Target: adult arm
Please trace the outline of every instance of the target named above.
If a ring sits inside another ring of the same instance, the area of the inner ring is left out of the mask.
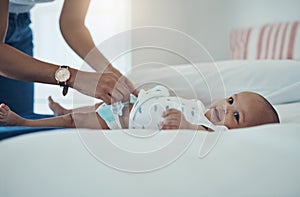
[[[85,19],[90,2],[90,0],[65,0],[61,13],[60,20],[60,26],[61,32],[65,40],[71,48],[95,70],[98,71],[104,71],[105,67],[109,65],[111,66],[101,52],[97,50],[91,35],[88,29],[85,25]]]
[[[37,82],[51,84],[57,84],[55,77],[55,73],[59,66],[54,64],[49,63],[37,60],[8,45],[7,45],[2,42],[0,45],[0,75],[10,78],[19,80]],[[111,73],[104,73],[88,72],[80,71],[76,69],[70,68],[71,76],[70,80],[67,81],[67,85],[75,89],[84,94],[101,99],[106,103],[110,103],[116,100],[123,100],[123,96],[120,92],[114,93],[111,87],[118,83],[119,78],[115,75]],[[127,89],[122,83],[118,87],[122,89]]]
[[[1,1],[0,2],[0,39],[1,43],[4,43],[7,29],[8,21],[8,15],[9,5],[9,1],[7,0],[3,0]]]
[[[48,64],[35,59],[8,45],[4,43],[7,29],[8,20],[9,0],[2,0],[0,3],[0,41],[1,39],[0,46],[0,75],[15,79],[26,81],[33,81],[54,84],[56,84],[54,77],[55,72],[58,67],[54,65]]]
[[[41,61],[31,57],[20,51],[4,43],[7,29],[8,17],[8,12],[9,0],[1,0],[0,3],[0,75],[10,78],[19,80],[44,83],[51,84],[57,84],[57,81],[55,79],[55,73],[59,66],[57,65]],[[80,71],[76,69],[70,68],[71,76],[70,80],[68,80],[67,85],[75,89],[84,94],[95,97],[101,99],[106,103],[110,103],[114,100],[119,100],[123,99],[123,95],[118,92],[115,94],[112,93],[112,87],[119,81],[119,77],[112,73],[96,73],[86,72]],[[118,87],[121,89],[127,89],[122,84]]]
[[[64,3],[60,18],[60,28],[63,36],[69,46],[97,72],[106,72],[110,73],[118,78],[118,84],[111,83],[110,89],[115,90],[114,93],[123,95],[123,100],[128,99],[131,92],[135,92],[133,93],[137,95],[137,91],[134,91],[134,87],[132,83],[116,69],[114,68],[104,56],[97,48],[88,29],[85,25],[85,19],[90,2],[90,0],[65,0]]]

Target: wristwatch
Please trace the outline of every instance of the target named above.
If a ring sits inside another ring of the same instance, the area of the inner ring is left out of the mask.
[[[69,68],[70,67],[62,65],[64,66],[59,66],[61,67],[57,69],[55,73],[55,79],[56,79],[58,84],[63,87],[63,96],[65,96],[67,94],[68,90],[67,81],[70,79],[71,75],[70,70],[69,72]]]

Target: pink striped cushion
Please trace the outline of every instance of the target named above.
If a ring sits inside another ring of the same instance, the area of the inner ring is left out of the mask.
[[[300,60],[300,35],[299,20],[294,22],[279,23],[271,24],[267,24],[260,27],[249,28],[245,29],[237,29],[232,31],[230,38],[231,58],[234,59],[289,59]]]

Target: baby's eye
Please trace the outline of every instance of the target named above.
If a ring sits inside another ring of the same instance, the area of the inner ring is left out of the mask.
[[[238,112],[234,112],[233,115],[235,119],[239,122],[239,117],[240,119],[239,114]]]
[[[229,104],[233,104],[234,100],[232,97],[229,97],[228,100]]]

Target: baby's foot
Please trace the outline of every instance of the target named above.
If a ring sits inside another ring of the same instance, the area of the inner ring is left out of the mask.
[[[22,126],[25,120],[14,112],[10,110],[10,108],[6,105],[2,103],[1,105],[0,103],[0,125],[7,126]]]
[[[53,111],[56,116],[57,114],[57,116],[66,114],[70,113],[71,110],[68,110],[63,107],[58,103],[53,100],[51,96],[49,96],[48,99],[48,104],[49,108]]]

